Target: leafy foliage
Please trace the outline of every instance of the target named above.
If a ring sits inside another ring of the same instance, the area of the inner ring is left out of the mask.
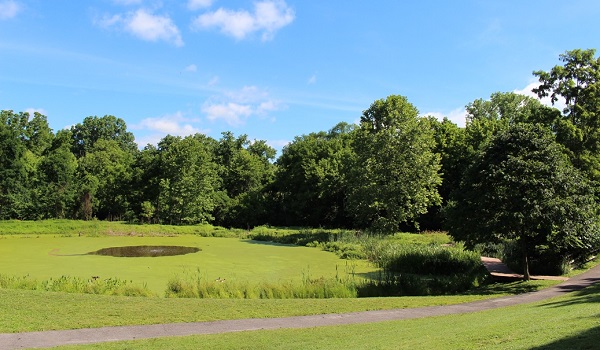
[[[351,169],[348,202],[349,211],[353,214],[357,225],[361,227],[371,227],[374,231],[389,233],[397,231],[401,223],[413,222],[431,206],[439,204],[441,200],[437,188],[441,184],[439,155],[434,153],[435,141],[427,118],[419,118],[417,109],[403,96],[390,96],[386,99],[375,101],[363,114],[353,147],[357,155]]]
[[[451,235],[471,247],[478,243],[497,242],[506,239],[516,239],[521,246],[525,275],[528,279],[528,259],[536,247],[546,246],[563,256],[575,256],[589,252],[598,242],[599,232],[592,189],[587,181],[569,162],[549,131],[538,125],[526,124],[516,124],[494,138],[477,158],[467,172],[447,211]]]

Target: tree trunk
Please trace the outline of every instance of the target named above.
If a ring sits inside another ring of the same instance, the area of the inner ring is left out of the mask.
[[[529,268],[528,263],[528,254],[527,243],[525,239],[524,238],[522,242],[523,258],[523,262],[522,260],[523,266],[523,278],[526,282],[530,280]]]

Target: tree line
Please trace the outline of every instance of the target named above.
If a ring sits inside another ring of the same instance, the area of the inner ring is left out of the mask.
[[[120,220],[182,225],[204,223],[243,228],[266,224],[277,225],[368,229],[377,232],[393,232],[401,228],[448,229],[455,237],[474,243],[509,236],[532,245],[553,237],[563,245],[589,247],[597,226],[597,201],[600,191],[600,63],[593,50],[576,49],[560,55],[561,63],[550,70],[533,72],[541,83],[534,91],[538,96],[565,101],[564,111],[544,105],[537,99],[509,92],[492,94],[489,99],[477,99],[466,106],[466,127],[459,127],[449,120],[422,116],[405,96],[394,95],[376,101],[363,112],[358,125],[339,123],[328,130],[297,136],[276,159],[276,151],[263,140],[250,140],[247,136],[224,132],[219,140],[200,134],[183,137],[166,136],[156,146],[148,145],[139,150],[123,119],[112,116],[89,117],[68,129],[52,132],[44,115],[2,110],[0,120],[0,219],[35,219],[58,218]]]

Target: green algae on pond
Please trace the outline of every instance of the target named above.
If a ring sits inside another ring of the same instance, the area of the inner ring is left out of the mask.
[[[118,257],[154,257],[169,256],[182,255],[199,252],[201,249],[196,247],[174,246],[124,246],[122,247],[113,247],[105,248],[89,253],[91,255],[100,255]]]

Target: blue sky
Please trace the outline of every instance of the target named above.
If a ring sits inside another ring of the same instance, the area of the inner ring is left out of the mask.
[[[486,98],[496,91],[529,91],[535,82],[532,70],[547,70],[559,63],[558,55],[572,49],[600,48],[600,2],[593,0],[556,1],[552,0],[377,1],[245,0],[0,0],[0,109],[19,111],[39,111],[47,116],[51,127],[56,130],[81,122],[87,116],[113,115],[124,119],[140,144],[155,143],[167,134],[184,136],[198,131],[219,139],[223,130],[265,140],[278,149],[296,136],[329,129],[339,122],[356,122],[373,101],[394,94],[404,95],[424,114],[447,116],[460,125],[464,125],[464,105],[478,98]]]

